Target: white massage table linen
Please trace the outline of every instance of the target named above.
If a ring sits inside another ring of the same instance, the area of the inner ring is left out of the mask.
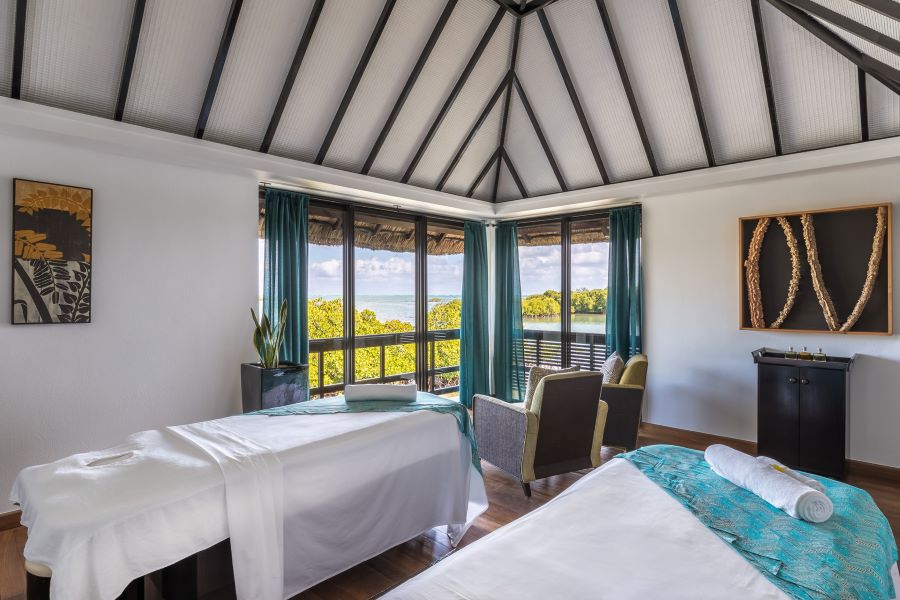
[[[488,506],[483,481],[471,464],[469,441],[459,431],[454,416],[427,411],[407,413],[355,413],[285,416],[241,415],[215,421],[236,435],[269,449],[282,465],[284,497],[284,597],[288,597],[435,526],[469,523]],[[124,444],[104,451],[82,454],[21,471],[10,498],[22,506],[24,524],[30,529],[24,557],[52,568],[51,595],[55,600],[116,597],[132,579],[161,568],[222,541],[229,536],[224,484],[221,469],[207,453],[169,430],[154,430],[131,435]],[[112,458],[97,466],[87,466],[95,460]]]
[[[686,600],[739,598],[743,600],[785,600],[787,596],[680,504],[627,461],[616,458],[585,477],[545,506],[467,546],[386,595],[389,600],[494,600],[500,598],[544,600],[548,598],[631,600],[661,599]]]
[[[168,428],[173,432],[192,442],[214,459],[222,471],[225,487],[225,504],[237,600],[281,600],[284,588],[283,577],[284,564],[283,543],[284,507],[283,471],[279,460],[270,450],[248,439],[235,434],[218,421]]]

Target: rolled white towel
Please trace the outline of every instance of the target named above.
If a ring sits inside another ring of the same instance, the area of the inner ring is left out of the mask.
[[[417,387],[415,383],[397,385],[389,384],[353,384],[345,386],[344,397],[347,402],[372,401],[416,402],[417,397]]]
[[[820,523],[829,519],[833,512],[833,505],[830,499],[824,494],[779,471],[749,455],[719,444],[706,448],[705,459],[714,472],[735,484],[757,495],[770,504],[796,518],[815,523]]]
[[[772,458],[764,456],[758,456],[757,460],[785,474],[815,490],[825,494],[826,490],[823,484],[817,480],[791,469],[778,461]]]

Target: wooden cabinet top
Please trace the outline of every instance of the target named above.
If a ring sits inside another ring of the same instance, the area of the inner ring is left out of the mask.
[[[801,367],[805,367],[849,371],[857,355],[849,357],[842,357],[827,355],[825,361],[804,360],[789,358],[785,358],[785,354],[783,351],[767,348],[760,348],[752,352],[754,362],[758,364],[770,364]]]

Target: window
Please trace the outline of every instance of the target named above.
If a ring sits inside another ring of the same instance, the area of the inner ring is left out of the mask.
[[[524,335],[524,353],[526,366],[538,365],[556,367],[579,366],[583,369],[597,369],[605,357],[605,329],[608,252],[608,216],[601,215],[586,217],[566,217],[519,224],[518,237]]]
[[[311,397],[340,394],[346,382],[400,383],[414,380],[421,389],[448,396],[458,395],[463,243],[462,224],[451,220],[434,220],[422,216],[316,199],[310,200],[308,240],[308,300]],[[262,305],[264,256],[263,229],[261,225],[259,252],[260,269],[259,294]]]

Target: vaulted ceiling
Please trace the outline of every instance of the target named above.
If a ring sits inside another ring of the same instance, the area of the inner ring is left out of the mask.
[[[900,0],[4,0],[0,10],[0,94],[129,123],[489,201],[505,201],[900,135]]]

